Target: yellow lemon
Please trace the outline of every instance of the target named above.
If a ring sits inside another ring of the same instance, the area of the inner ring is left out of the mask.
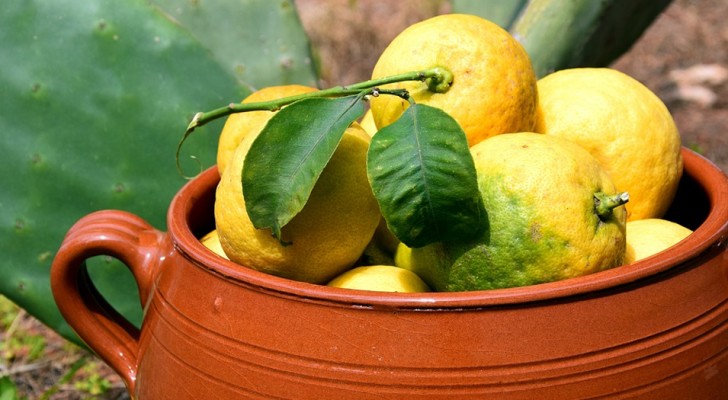
[[[625,248],[625,210],[618,205],[625,201],[623,194],[618,194],[608,175],[594,157],[581,147],[565,139],[533,133],[515,133],[495,136],[472,147],[479,188],[487,214],[483,236],[474,238],[471,243],[436,243],[420,248],[408,248],[401,244],[395,256],[395,265],[413,270],[435,290],[455,291],[489,289],[530,285],[580,276],[622,265]]]
[[[381,217],[378,206],[368,182],[366,172],[366,155],[370,138],[358,124],[353,124],[345,133],[334,154],[324,169],[303,209],[282,230],[282,243],[267,230],[255,229],[246,212],[242,191],[241,176],[246,154],[257,134],[245,136],[237,148],[230,165],[223,174],[216,193],[215,212],[216,226],[224,252],[232,260],[244,266],[272,274],[296,280],[317,283],[324,283],[352,266],[360,256],[372,237]]]
[[[452,116],[465,132],[471,146],[490,136],[507,132],[532,131],[534,127],[538,100],[536,78],[529,57],[521,45],[506,31],[497,25],[478,16],[458,14],[444,14],[413,24],[397,35],[380,56],[373,70],[372,78],[376,79],[397,74],[438,67],[443,67],[452,72],[454,78],[448,91],[444,93],[432,93],[424,82],[405,82],[381,86],[385,88],[406,88],[416,102],[440,108]],[[396,96],[382,95],[371,99],[371,107],[376,125],[379,129],[395,121],[408,106],[408,102]]]
[[[243,137],[251,133],[256,134],[262,130],[275,113],[271,111],[251,111],[247,112],[231,114],[226,120],[218,140],[217,161],[216,160],[218,169],[221,175],[229,163],[235,150]],[[272,86],[261,89],[251,94],[241,102],[245,103],[262,102],[302,94],[318,90],[311,87],[296,85],[284,85],[282,86]]]
[[[572,140],[586,149],[597,158],[610,175],[618,190],[630,192],[630,201],[627,206],[628,220],[658,218],[664,215],[673,199],[682,174],[681,139],[670,112],[659,98],[645,86],[633,78],[621,72],[607,68],[576,68],[555,72],[539,80],[538,84],[540,113],[537,128],[539,132]]]
[[[428,292],[430,290],[426,283],[414,273],[408,270],[388,265],[374,265],[370,266],[362,266],[351,269],[338,276],[328,283],[328,286],[342,288],[388,292]]]
[[[626,243],[625,264],[631,263],[653,255],[666,249],[678,243],[692,233],[692,230],[674,222],[663,219],[652,218],[640,220],[628,221],[626,227],[626,235],[627,239]]]
[[[220,243],[219,236],[216,230],[212,230],[200,239],[200,241],[204,246],[212,251],[218,255],[224,258],[228,259],[227,255],[224,252]]]
[[[372,136],[377,132],[376,124],[375,124],[372,110],[370,107],[366,112],[362,118],[360,124],[369,135]]]

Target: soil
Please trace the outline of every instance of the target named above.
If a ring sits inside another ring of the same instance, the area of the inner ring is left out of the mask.
[[[640,80],[661,97],[673,114],[685,145],[703,154],[728,172],[728,43],[728,25],[722,24],[728,15],[728,3],[723,0],[675,0],[628,52],[611,66]],[[308,32],[321,64],[322,87],[351,83],[367,79],[378,55],[392,38],[407,25],[430,16],[450,11],[446,1],[395,2],[388,0],[296,0],[304,27]],[[118,377],[111,370],[89,353],[70,344],[21,310],[0,334],[4,356],[0,377],[9,376],[22,396],[29,398],[68,399],[128,399]],[[6,345],[17,335],[34,335],[43,337],[46,344],[40,357],[30,357],[29,348],[8,354]],[[95,378],[106,381],[102,394],[95,394],[73,382],[93,383]],[[82,358],[94,366],[73,373],[73,366]]]

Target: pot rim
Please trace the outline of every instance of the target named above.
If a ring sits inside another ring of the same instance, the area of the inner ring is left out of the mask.
[[[521,304],[544,301],[550,301],[612,289],[652,277],[689,262],[716,247],[724,247],[728,241],[728,195],[728,176],[709,160],[689,149],[682,147],[684,169],[683,176],[689,175],[705,190],[710,206],[710,210],[705,220],[692,234],[666,251],[634,263],[580,277],[523,287],[463,292],[398,293],[379,292],[337,288],[286,279],[241,266],[234,262],[221,258],[204,247],[190,229],[187,220],[195,202],[208,190],[214,190],[219,180],[218,170],[214,165],[186,184],[173,199],[168,212],[168,232],[177,250],[197,266],[237,284],[278,296],[371,309],[408,309],[425,310],[468,309]]]

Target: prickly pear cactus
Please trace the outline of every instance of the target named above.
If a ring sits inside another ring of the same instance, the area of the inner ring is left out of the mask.
[[[283,81],[309,84],[316,79],[306,59],[309,44],[304,41],[280,43],[270,31],[291,33],[301,28],[297,17],[279,7],[292,7],[292,1],[215,1],[214,5],[230,11],[234,5],[251,8],[233,13],[195,11],[194,19],[184,15],[173,18],[175,12],[192,13],[184,1],[160,1],[157,7],[144,0],[104,1],[41,0],[7,2],[0,9],[0,128],[0,150],[3,160],[0,170],[0,292],[69,339],[77,340],[59,314],[50,291],[49,267],[66,231],[79,218],[98,209],[123,209],[137,214],[164,231],[166,210],[173,195],[185,182],[175,167],[175,148],[193,114],[248,95],[250,87]],[[141,315],[136,287],[124,267],[101,257],[91,260],[90,272],[102,293],[127,317],[138,323]],[[201,129],[186,142],[182,153],[184,172],[193,173],[201,167],[188,156],[195,155],[204,168],[213,165],[220,123]],[[240,39],[223,45],[203,33],[213,27]],[[256,24],[247,26],[259,40],[244,40],[241,31],[241,14]],[[256,53],[261,38],[274,40],[277,48],[266,54]],[[291,55],[280,72],[267,67],[281,62],[284,53]],[[200,22],[188,29],[185,23]]]
[[[298,17],[293,0],[275,1],[247,0],[230,0],[209,2],[182,0],[154,0],[153,3],[169,17],[183,26],[211,51],[214,59],[233,72],[235,77],[245,85],[253,88],[294,83],[315,86],[317,78],[309,49],[309,42]]]
[[[454,12],[478,15],[487,19],[497,24],[507,30],[525,7],[529,0],[452,0],[452,7]]]
[[[453,11],[479,15],[492,20],[510,31],[524,46],[530,56],[536,72],[539,77],[560,69],[583,66],[599,67],[608,65],[628,50],[660,13],[670,4],[671,0],[531,0],[527,1],[519,0],[453,0]]]

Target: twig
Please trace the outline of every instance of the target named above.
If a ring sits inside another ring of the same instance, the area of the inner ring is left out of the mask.
[[[19,374],[34,371],[43,368],[51,364],[52,359],[47,361],[43,361],[35,363],[18,365],[11,368],[6,369],[0,377],[5,376],[10,376]]]
[[[319,97],[341,97],[354,94],[377,96],[383,94],[389,94],[409,99],[409,93],[403,89],[383,89],[379,86],[406,81],[420,81],[425,82],[429,90],[435,93],[444,93],[448,91],[453,81],[453,74],[447,69],[443,67],[434,67],[429,69],[405,73],[382,78],[374,79],[345,86],[340,86],[267,101],[246,103],[231,103],[225,106],[206,112],[198,112],[193,117],[177,146],[175,157],[177,169],[181,176],[188,178],[182,170],[180,163],[180,152],[182,146],[195,129],[217,119],[235,113],[253,111],[276,111],[285,106],[300,100]]]

